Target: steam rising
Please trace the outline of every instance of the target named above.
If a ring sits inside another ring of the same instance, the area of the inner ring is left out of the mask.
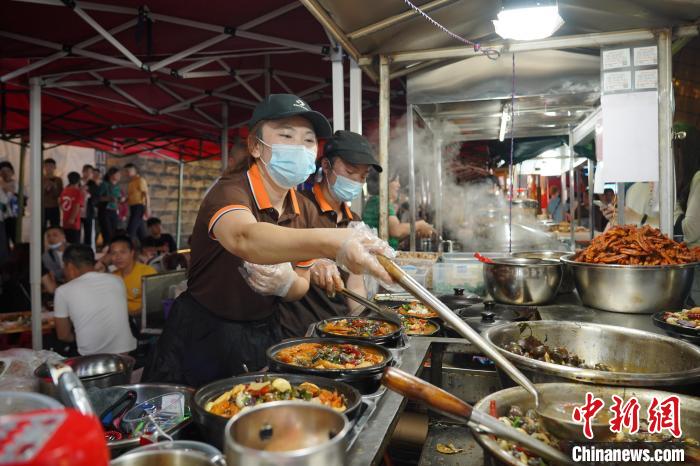
[[[442,179],[442,207],[444,238],[460,241],[463,251],[507,252],[510,234],[509,227],[509,205],[503,191],[505,187],[499,187],[491,180],[480,181],[458,184],[449,170],[450,161],[459,153],[460,131],[454,124],[431,119],[429,128],[419,126],[417,118],[414,127],[414,148],[416,195],[416,208],[418,215],[430,222],[434,222],[439,173],[435,153],[434,141],[439,138],[443,143],[442,164],[444,175]],[[553,235],[544,232],[542,225],[537,222],[534,211],[513,206],[513,250],[561,249],[561,245]],[[409,174],[409,165],[407,145],[406,114],[391,128],[389,150],[389,176],[400,175],[402,191],[407,201]]]

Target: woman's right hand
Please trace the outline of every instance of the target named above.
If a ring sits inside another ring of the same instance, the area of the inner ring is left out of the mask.
[[[336,264],[341,268],[356,275],[368,274],[374,276],[382,282],[389,284],[393,283],[392,278],[376,259],[376,255],[382,254],[390,258],[395,257],[395,251],[389,246],[387,242],[381,239],[365,224],[361,222],[353,222],[349,227],[342,231],[342,242],[336,252]]]
[[[328,259],[317,259],[310,269],[310,275],[311,283],[323,289],[330,296],[334,296],[336,291],[342,289],[344,284],[337,266],[334,262]]]

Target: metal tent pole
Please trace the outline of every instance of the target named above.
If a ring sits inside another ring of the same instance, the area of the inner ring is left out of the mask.
[[[331,54],[332,68],[332,91],[333,113],[333,127],[334,131],[345,129],[345,110],[344,87],[343,52],[341,46],[335,45]]]
[[[178,194],[177,201],[176,224],[176,244],[178,249],[181,247],[182,241],[181,242],[182,234],[182,209],[183,195],[184,173],[184,162],[181,154],[178,163]]]
[[[229,151],[228,147],[229,143],[228,138],[228,112],[229,114],[228,104],[224,102],[222,105],[222,120],[221,143],[221,157],[222,173],[225,172],[228,166]]]
[[[570,224],[570,235],[572,252],[576,250],[575,236],[576,222],[575,215],[576,187],[574,163],[575,154],[573,144],[573,133],[570,129],[568,138],[569,146],[569,202]]]
[[[380,81],[379,108],[379,162],[383,169],[379,179],[379,236],[383,239],[388,240],[389,236],[388,225],[388,176],[389,178],[388,167],[389,135],[390,115],[390,87],[389,83],[390,67],[389,58],[385,55],[380,55]]]
[[[435,176],[435,201],[434,199],[435,211],[434,223],[438,238],[437,240],[439,245],[443,235],[443,177],[444,175],[442,163],[443,155],[443,141],[441,137],[434,137]]]
[[[30,197],[31,219],[30,254],[30,280],[32,348],[36,350],[42,350],[42,318],[41,286],[42,224],[42,176],[41,93],[40,79],[36,78],[30,78],[30,119],[29,123],[30,145],[30,186],[31,192]]]
[[[360,134],[362,134],[362,71],[355,60],[349,58],[349,102],[350,110],[349,121],[350,131]],[[361,215],[363,211],[363,201],[362,196],[352,201],[352,207],[354,211]]]
[[[410,251],[412,252],[416,251],[416,202],[415,169],[414,125],[414,106],[410,103],[407,110],[406,121],[407,144],[408,154],[409,188],[410,233],[409,237]]]
[[[596,165],[594,161],[589,159],[587,163],[588,165],[588,183],[589,203],[588,201],[589,215],[590,239],[593,240],[595,231],[594,233],[595,222],[593,198],[594,198],[594,176]]]
[[[673,119],[672,112],[673,104],[672,67],[672,34],[670,29],[660,30],[658,36],[658,67],[659,117],[659,182],[658,191],[659,195],[660,227],[661,231],[670,237],[673,235],[675,198],[674,164],[672,146],[672,129]]]

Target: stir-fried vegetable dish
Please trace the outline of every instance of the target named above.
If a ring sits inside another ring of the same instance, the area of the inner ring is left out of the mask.
[[[423,318],[434,318],[438,317],[438,314],[428,308],[424,305],[416,301],[410,303],[404,304],[398,307],[398,312],[403,315],[416,317]]]
[[[225,392],[215,399],[206,403],[205,408],[208,412],[228,418],[232,417],[244,409],[267,402],[287,400],[300,400],[321,404],[343,413],[347,408],[347,403],[344,396],[336,391],[327,390],[309,382],[304,382],[295,386],[291,385],[289,381],[283,378],[275,378],[273,379],[235,385],[231,390]]]
[[[380,337],[390,335],[398,330],[397,325],[385,321],[373,319],[361,318],[349,318],[329,321],[323,326],[322,330],[328,333],[341,336],[364,337]]]
[[[419,318],[401,315],[401,319],[403,326],[405,330],[407,335],[431,335],[437,331],[437,326],[433,323],[428,320]]]
[[[341,369],[356,369],[374,366],[384,361],[384,356],[370,349],[351,344],[301,343],[281,350],[275,354],[274,358],[281,362],[307,368],[336,370]]]
[[[515,354],[550,363],[586,369],[592,369],[602,371],[611,371],[610,367],[603,363],[599,363],[587,364],[584,359],[575,354],[570,352],[564,347],[550,347],[534,336],[530,336],[506,344],[502,347],[508,351]]]
[[[696,307],[689,310],[685,310],[678,312],[665,312],[661,318],[668,324],[676,325],[687,328],[696,329],[700,332],[700,307]]]

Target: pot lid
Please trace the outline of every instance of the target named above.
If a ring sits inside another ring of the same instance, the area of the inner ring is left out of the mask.
[[[481,319],[483,312],[493,313],[502,323],[507,322],[537,320],[542,320],[536,307],[526,306],[504,305],[491,300],[487,300],[479,304],[456,310],[457,314],[465,320],[469,318],[474,318]]]
[[[494,326],[505,323],[510,322],[509,320],[505,320],[498,317],[497,314],[491,311],[482,311],[479,316],[472,316],[462,319],[475,330],[480,333]]]
[[[463,308],[482,303],[483,299],[476,295],[472,294],[465,294],[463,288],[454,288],[453,294],[448,294],[439,296],[438,299],[442,302],[449,308],[453,310]]]

